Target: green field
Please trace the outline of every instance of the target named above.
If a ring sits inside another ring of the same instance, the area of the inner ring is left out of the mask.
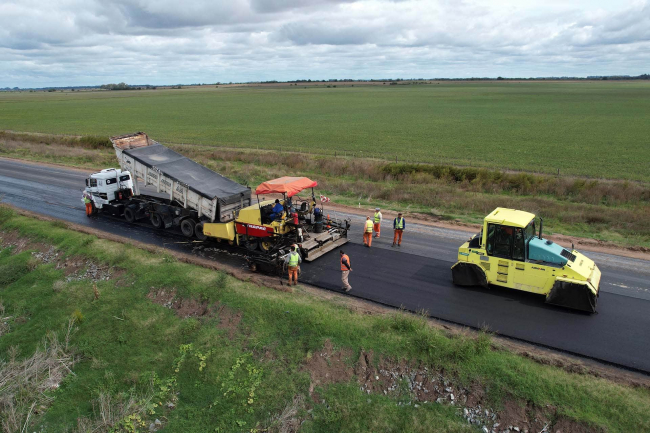
[[[442,82],[438,84],[422,85],[327,86],[267,88],[217,88],[213,86],[190,89],[107,92],[0,93],[0,129],[46,133],[105,136],[142,130],[158,141],[240,147],[252,147],[319,152],[354,152],[358,155],[417,161],[554,173],[599,177],[650,181],[650,120],[650,82]]]

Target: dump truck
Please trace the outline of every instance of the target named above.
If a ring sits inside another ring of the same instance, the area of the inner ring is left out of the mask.
[[[243,249],[252,268],[271,270],[282,266],[283,260],[292,245],[297,247],[305,261],[311,261],[347,242],[349,220],[326,217],[322,207],[318,207],[314,192],[317,182],[303,177],[284,177],[261,183],[256,190],[257,203],[253,203],[251,189],[221,175],[183,156],[150,138],[143,132],[110,137],[121,168],[109,168],[88,176],[84,193],[91,198],[94,211],[107,213],[120,217],[131,223],[147,219],[157,230],[178,227],[185,236],[203,241],[210,239],[227,242]],[[155,192],[147,193],[141,189],[137,180],[155,188]],[[282,208],[282,212],[272,212],[277,200]],[[310,190],[311,194],[302,199],[298,194]],[[269,195],[275,195],[276,199],[265,199]]]
[[[459,247],[457,262],[451,267],[454,284],[461,286],[482,286],[486,288],[493,285],[544,295],[547,303],[592,313],[596,312],[601,273],[595,263],[572,247],[570,250],[542,237],[543,220],[539,219],[539,232],[536,231],[535,215],[525,211],[503,208],[497,208],[484,218],[482,230]]]

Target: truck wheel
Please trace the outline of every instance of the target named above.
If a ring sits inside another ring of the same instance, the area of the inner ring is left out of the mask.
[[[124,217],[126,221],[130,223],[134,223],[136,220],[135,212],[133,208],[129,207],[126,207],[124,210]]]
[[[157,213],[151,213],[150,217],[150,221],[154,228],[159,229],[165,228],[164,227],[164,222],[161,216]]]
[[[207,240],[207,235],[204,234],[203,229],[203,222],[199,222],[201,223],[196,224],[194,228],[194,233],[197,239],[203,241]]]
[[[183,234],[185,236],[189,238],[193,237],[195,233],[195,229],[196,223],[191,219],[185,219],[181,221],[180,227]]]

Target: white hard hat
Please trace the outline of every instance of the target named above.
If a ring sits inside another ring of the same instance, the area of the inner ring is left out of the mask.
[[[375,210],[378,211],[381,209],[378,207],[376,207]]]

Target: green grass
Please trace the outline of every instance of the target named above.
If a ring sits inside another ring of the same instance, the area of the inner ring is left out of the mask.
[[[105,136],[142,130],[158,141],[240,147],[297,150],[319,152],[343,152],[405,160],[553,173],[600,177],[650,181],[650,148],[646,145],[650,131],[650,83],[642,82],[473,82],[443,82],[439,84],[420,85],[336,87],[230,88],[205,87],[192,89],[104,92],[0,93],[0,129],[49,133]]]
[[[227,277],[220,273],[83,234],[73,232],[60,225],[15,215],[6,208],[0,208],[0,230],[16,231],[29,238],[56,246],[64,256],[81,256],[126,272],[121,279],[97,282],[100,298],[95,300],[88,280],[58,283],[65,278],[52,264],[38,264],[28,250],[15,255],[8,249],[0,251],[0,269],[9,270],[16,276],[0,281],[0,297],[6,315],[24,318],[11,323],[10,331],[0,339],[0,357],[5,358],[11,346],[18,346],[18,357],[30,357],[47,332],[60,332],[72,314],[81,319],[71,341],[81,359],[56,391],[47,391],[52,404],[42,417],[36,417],[33,430],[70,431],[80,419],[99,419],[98,398],[109,395],[114,402],[125,401],[132,395],[139,402],[152,395],[142,419],[146,427],[155,418],[164,419],[168,432],[241,431],[274,426],[274,421],[296,396],[303,396],[307,404],[298,411],[298,416],[305,419],[302,429],[307,432],[372,431],[473,431],[452,407],[436,404],[413,406],[396,405],[411,399],[404,390],[396,395],[365,395],[354,381],[315,389],[328,403],[313,402],[308,394],[309,376],[302,368],[305,361],[320,349],[328,338],[337,347],[351,349],[353,361],[362,348],[383,357],[402,358],[440,370],[463,385],[478,384],[487,392],[487,403],[497,408],[504,398],[558,407],[559,412],[588,425],[606,428],[608,432],[647,431],[650,427],[650,393],[647,389],[627,387],[586,375],[576,375],[502,351],[489,350],[490,338],[450,337],[428,326],[424,318],[400,313],[383,316],[368,316],[353,311],[337,303],[316,299],[300,289],[293,293],[278,292]],[[145,295],[153,288],[176,289],[180,296],[216,302],[242,314],[242,321],[232,340],[217,324],[218,317],[179,319],[171,310],[151,302]],[[170,399],[177,405],[171,412],[163,408]]]

